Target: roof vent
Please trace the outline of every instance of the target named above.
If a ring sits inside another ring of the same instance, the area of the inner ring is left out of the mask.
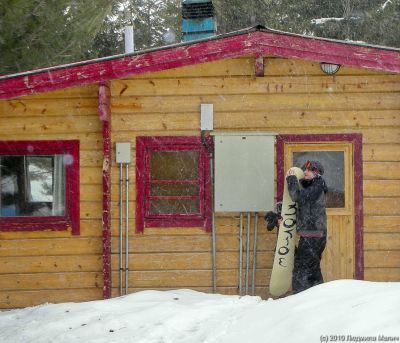
[[[213,5],[211,1],[207,2],[193,3],[188,3],[188,1],[182,3],[182,16],[185,20],[186,19],[209,18],[214,16],[214,10]]]
[[[183,41],[189,41],[206,38],[215,35],[216,29],[214,14],[214,7],[211,0],[184,0],[182,3],[182,25]]]

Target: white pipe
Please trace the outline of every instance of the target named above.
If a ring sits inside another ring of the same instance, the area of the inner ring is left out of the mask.
[[[253,261],[252,280],[252,294],[254,297],[255,293],[255,285],[256,267],[257,247],[257,242],[258,222],[258,214],[256,211],[255,215],[254,232],[253,257]]]
[[[126,243],[125,252],[125,294],[128,294],[128,285],[129,263],[129,202],[128,204],[129,198],[129,166],[130,165],[126,164],[126,196],[125,217],[126,215],[125,222],[125,245]]]
[[[242,272],[243,266],[242,268],[243,262],[243,247],[242,249],[243,241],[243,213],[240,213],[240,219],[239,238],[239,295],[242,295]]]
[[[133,53],[134,51],[134,35],[133,26],[126,26],[124,31],[125,45],[125,53]]]
[[[249,261],[250,253],[250,223],[251,215],[249,211],[247,214],[247,234],[246,239],[247,237],[246,256],[246,263],[245,282],[245,294],[248,295],[248,290],[249,282],[248,278],[249,274],[249,265],[250,259]]]
[[[213,204],[214,200],[214,176],[213,163],[213,159],[211,156],[210,162],[211,174],[212,190],[213,188],[212,197],[212,227],[212,258],[213,278],[213,293],[217,293],[217,285],[216,268],[217,270],[216,263],[216,242],[215,213]]]
[[[120,163],[120,204],[119,202],[120,208],[120,218],[119,239],[119,295],[122,295],[123,283],[122,285],[123,279],[123,227],[123,172],[122,163]]]

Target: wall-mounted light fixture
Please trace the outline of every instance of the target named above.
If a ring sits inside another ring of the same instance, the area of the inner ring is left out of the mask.
[[[334,74],[340,69],[340,65],[339,64],[335,64],[322,62],[320,64],[321,70],[325,73],[329,75],[333,75]]]

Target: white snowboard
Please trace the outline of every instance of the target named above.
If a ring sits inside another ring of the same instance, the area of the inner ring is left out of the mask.
[[[286,293],[290,289],[292,281],[292,276],[294,261],[295,242],[296,234],[296,225],[297,203],[292,201],[289,194],[286,180],[285,179],[281,214],[283,219],[280,225],[279,230],[276,247],[272,272],[270,280],[269,290],[272,296],[280,296]],[[300,168],[292,167],[291,170],[293,170],[298,180],[304,178],[304,173]]]

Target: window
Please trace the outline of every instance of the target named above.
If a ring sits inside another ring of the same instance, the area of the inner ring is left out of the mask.
[[[136,176],[137,192],[136,215],[136,230],[141,233],[145,227],[203,227],[207,230],[211,230],[211,184],[209,159],[207,147],[201,143],[201,137],[137,137],[136,144]]]
[[[320,135],[282,135],[278,137],[277,148],[277,159],[282,162],[278,164],[278,178],[277,186],[279,198],[283,192],[284,178],[285,171],[291,166],[301,166],[306,160],[317,160],[321,162],[325,170],[323,177],[328,185],[328,192],[326,196],[326,204],[328,216],[333,215],[341,216],[348,215],[353,211],[354,197],[354,185],[357,179],[355,172],[354,151],[358,147],[357,134],[330,134],[324,135]]]
[[[326,201],[326,208],[345,208],[345,179],[344,156],[344,151],[302,151],[302,152],[293,152],[293,165],[299,167],[303,165],[305,161],[310,160],[310,161],[315,160],[321,162],[324,167],[325,171],[323,176],[327,183],[328,187],[328,191]]]
[[[79,141],[0,141],[0,231],[60,230],[66,230],[69,226],[74,234],[79,234]]]

